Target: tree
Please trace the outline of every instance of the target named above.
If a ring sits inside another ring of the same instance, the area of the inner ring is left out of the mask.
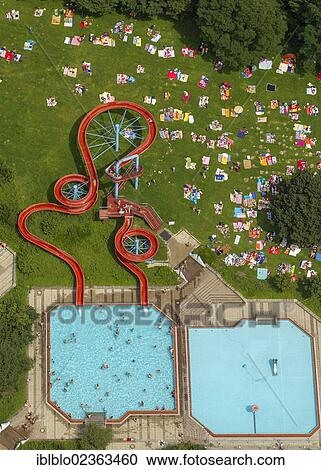
[[[291,275],[290,273],[287,273],[283,274],[278,274],[271,279],[274,288],[275,287],[278,291],[282,292],[286,291],[291,285],[292,282]]]
[[[321,184],[321,172],[315,174],[310,171],[306,170],[284,181],[279,186],[279,193],[272,199],[270,207],[275,225],[279,236],[287,238],[289,242],[296,243],[301,246],[313,246],[321,243],[321,208],[320,204]]]
[[[302,287],[307,296],[317,298],[320,302],[321,300],[321,277],[319,276],[315,276],[311,278],[302,283]]]
[[[20,376],[32,367],[32,361],[28,358],[22,349],[18,349],[9,341],[0,341],[0,399],[11,395],[18,389]]]
[[[165,0],[161,1],[155,0],[119,0],[119,4],[118,8],[122,11],[129,13],[133,16],[144,16],[153,17],[163,15],[165,15],[176,18],[184,12],[188,11],[191,7],[191,0]]]
[[[112,429],[110,426],[106,427],[101,427],[94,424],[90,424],[85,427],[83,434],[80,440],[79,445],[80,449],[88,450],[93,449],[101,450],[105,449],[107,445],[111,442],[112,438]]]
[[[12,295],[6,297],[0,301],[0,399],[12,395],[18,388],[21,375],[27,371],[31,367],[32,363],[30,359],[26,356],[26,345],[33,340],[32,326],[37,316],[36,310],[22,303],[21,300]]]
[[[17,208],[14,203],[10,203],[10,205],[4,203],[0,203],[0,222],[9,226],[13,227],[16,225],[17,219]]]
[[[304,70],[312,72],[321,65],[321,17],[320,0],[310,0],[304,3],[304,9],[301,13],[301,20],[302,26],[298,36],[300,41],[299,54]]]
[[[73,2],[73,3],[77,9],[85,13],[96,15],[102,15],[106,13],[111,13],[117,5],[117,0],[77,0]]]
[[[38,251],[32,246],[24,244],[22,249],[19,250],[17,257],[17,268],[21,273],[26,275],[30,275],[34,273],[39,270],[39,266],[37,262]]]
[[[285,16],[280,7],[278,0],[199,0],[197,10],[198,24],[204,40],[213,46],[216,57],[220,58],[228,67],[235,69],[256,62],[263,56],[275,56],[278,52],[286,30]]]
[[[184,12],[188,11],[191,7],[192,0],[165,0],[161,1],[155,0],[76,0],[74,3],[78,9],[91,14],[102,15],[116,10],[127,14],[134,17],[143,17],[141,16],[153,17],[162,15],[166,15],[171,17],[176,18]]]
[[[20,347],[25,346],[32,341],[33,337],[32,330],[32,325],[37,317],[37,313],[33,308],[26,305],[12,295],[1,300],[0,305],[0,340],[8,340],[15,347]]]
[[[4,186],[4,185],[9,183],[13,181],[14,177],[14,173],[13,169],[6,164],[1,158],[0,161],[0,187]]]

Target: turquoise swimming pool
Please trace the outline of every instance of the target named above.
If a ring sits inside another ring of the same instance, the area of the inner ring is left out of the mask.
[[[266,434],[280,435],[287,434],[309,434],[318,424],[318,418],[314,364],[313,338],[289,320],[281,320],[277,326],[262,324],[257,324],[253,321],[243,321],[234,328],[188,328],[190,390],[191,398],[191,415],[214,434]],[[277,359],[277,376],[273,372],[273,359]]]
[[[174,340],[171,322],[152,306],[144,308],[134,305],[128,306],[105,306],[101,307],[87,306],[80,308],[73,306],[59,306],[50,312],[49,358],[50,401],[73,419],[82,421],[89,412],[104,412],[107,419],[119,419],[129,411],[172,411],[176,410],[174,360]]]

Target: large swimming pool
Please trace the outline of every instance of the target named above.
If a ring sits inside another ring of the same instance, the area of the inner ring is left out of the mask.
[[[172,333],[172,323],[154,307],[143,308],[135,305],[130,306],[107,306],[99,307],[91,306],[79,308],[72,306],[59,306],[50,313],[50,347],[49,351],[50,377],[50,401],[73,419],[84,419],[89,412],[102,412],[106,414],[106,419],[119,419],[128,411],[170,411],[175,410],[174,338]]]
[[[308,434],[318,425],[318,418],[314,369],[313,338],[289,320],[281,320],[277,326],[256,323],[252,321],[244,321],[233,328],[188,328],[191,400],[191,414],[214,434]],[[277,375],[273,375],[273,359],[277,359]],[[258,409],[253,413],[252,405],[257,405]]]

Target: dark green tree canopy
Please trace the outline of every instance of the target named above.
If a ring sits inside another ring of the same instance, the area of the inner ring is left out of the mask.
[[[312,297],[317,299],[321,302],[321,277],[319,276],[315,276],[305,281],[302,285],[303,290],[308,297]]]
[[[321,207],[320,203],[321,185],[321,172],[315,173],[307,170],[297,174],[291,178],[283,181],[279,186],[279,193],[273,199],[271,203],[271,210],[279,237],[287,237],[289,241],[299,244],[301,246],[310,246],[321,243]]]
[[[30,359],[26,356],[25,347],[33,339],[32,328],[33,323],[37,317],[37,315],[34,309],[22,303],[23,302],[12,295],[0,300],[0,399],[12,395],[18,388],[22,374],[28,370],[32,365]]]
[[[175,18],[179,16],[182,13],[190,9],[191,5],[191,0],[165,0],[161,1],[155,0],[76,0],[74,3],[79,10],[92,14],[101,15],[116,10],[120,12],[128,14],[134,17],[143,17],[141,16],[153,17],[161,15],[166,15]]]
[[[105,428],[98,426],[94,424],[89,424],[84,430],[83,434],[80,441],[80,449],[84,449],[88,450],[93,449],[101,450],[105,449],[107,445],[111,442],[112,438],[112,429],[110,426]]]
[[[76,6],[76,8],[82,12],[91,14],[96,15],[102,15],[106,13],[111,13],[109,12],[113,11],[116,6],[117,2],[116,0],[77,0],[72,3]]]
[[[215,55],[231,68],[236,69],[257,61],[263,56],[273,57],[279,52],[286,29],[286,22],[278,0],[199,0],[197,11],[197,21],[203,37],[213,48]]]

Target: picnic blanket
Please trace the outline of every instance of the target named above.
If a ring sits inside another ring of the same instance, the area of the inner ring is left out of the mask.
[[[64,44],[76,46],[81,46],[79,45],[83,42],[83,38],[81,36],[75,35],[76,36],[69,37],[65,37],[64,42]]]
[[[54,15],[52,15],[51,24],[54,25],[60,25],[61,21],[61,16],[59,15],[60,16]]]
[[[77,68],[69,67],[70,66],[67,66],[63,67],[63,75],[68,76],[74,78],[78,77],[77,76]]]
[[[145,50],[149,53],[153,55],[156,53],[157,49],[157,47],[155,45],[147,43],[145,47]]]
[[[34,46],[36,43],[36,42],[30,39],[30,40],[25,41],[24,46],[24,50],[32,51]]]
[[[196,55],[196,50],[186,47],[181,49],[181,55],[185,57],[194,58]]]
[[[175,57],[175,51],[173,47],[172,46],[168,46],[161,50],[158,50],[158,57],[163,58],[171,58]]]

